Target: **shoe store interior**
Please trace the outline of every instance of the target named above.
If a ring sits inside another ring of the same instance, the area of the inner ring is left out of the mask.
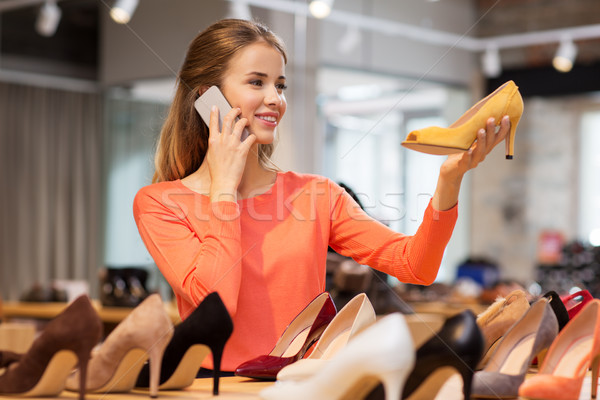
[[[138,399],[146,396],[179,399],[352,400],[595,399],[600,363],[600,1],[587,0],[0,0],[0,298],[0,397]],[[217,86],[229,113],[208,95]]]

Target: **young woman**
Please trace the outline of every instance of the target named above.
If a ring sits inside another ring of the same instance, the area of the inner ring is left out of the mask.
[[[457,199],[463,175],[482,161],[495,145],[504,140],[510,123],[505,117],[497,134],[493,119],[478,134],[476,142],[469,151],[449,157],[442,165],[437,186],[418,232],[413,237],[397,233],[367,216],[343,189],[328,179],[320,176],[279,171],[269,163],[277,127],[286,111],[286,54],[282,41],[265,27],[257,23],[241,20],[222,20],[207,28],[192,41],[180,73],[175,97],[162,131],[156,155],[156,171],[153,184],[141,189],[135,198],[134,214],[141,236],[154,260],[174,291],[181,317],[185,319],[208,294],[215,291],[221,296],[234,322],[234,331],[227,345],[222,364],[223,371],[233,371],[241,363],[262,354],[268,354],[287,325],[314,298],[324,290],[327,247],[406,282],[426,285],[433,282],[457,218]],[[233,107],[219,132],[218,110],[213,109],[208,128],[194,109],[194,101],[212,85],[218,86]],[[244,128],[251,134],[244,140],[240,140]],[[212,367],[209,360],[203,366]]]

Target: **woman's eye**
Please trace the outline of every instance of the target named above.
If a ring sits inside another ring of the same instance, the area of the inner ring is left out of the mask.
[[[283,83],[279,83],[281,84],[277,84],[276,86],[278,90],[285,90],[287,89],[287,85]]]
[[[260,80],[254,80],[250,82],[251,85],[258,86],[262,86],[262,81]]]

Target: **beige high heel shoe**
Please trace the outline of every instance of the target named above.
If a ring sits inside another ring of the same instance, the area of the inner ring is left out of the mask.
[[[359,332],[376,321],[376,315],[371,303],[365,293],[360,293],[344,306],[327,327],[313,350],[309,356],[285,367],[277,374],[277,380],[281,381],[288,380],[302,380],[318,372],[328,360],[334,356]]]
[[[148,297],[129,314],[108,336],[102,345],[93,353],[89,363],[86,384],[86,392],[106,393],[127,392],[134,388],[138,376],[146,360],[150,360],[150,397],[157,397],[161,363],[163,354],[173,334],[173,325],[158,294],[153,294]],[[79,390],[79,372],[77,371],[67,379],[66,389],[75,391]]]
[[[479,364],[477,369],[481,369],[486,365],[498,342],[511,326],[516,322],[529,310],[530,306],[528,301],[524,292],[520,290],[515,290],[509,294],[506,298],[500,298],[477,317],[477,324],[481,330],[485,341],[484,348],[484,354]]]
[[[517,87],[513,81],[508,81],[472,107],[456,121],[447,128],[435,127],[430,127],[410,132],[402,145],[407,148],[424,153],[438,155],[445,155],[467,151],[475,141],[479,130],[485,128],[488,118],[493,117],[498,125],[505,114],[510,118],[510,130],[509,135],[506,139],[506,159],[512,159],[514,154],[514,138],[517,126],[523,111],[523,101]]]

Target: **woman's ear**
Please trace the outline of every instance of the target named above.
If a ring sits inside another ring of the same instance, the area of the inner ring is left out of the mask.
[[[210,86],[204,85],[205,86],[201,86],[199,90],[199,96],[200,96],[210,88]]]

